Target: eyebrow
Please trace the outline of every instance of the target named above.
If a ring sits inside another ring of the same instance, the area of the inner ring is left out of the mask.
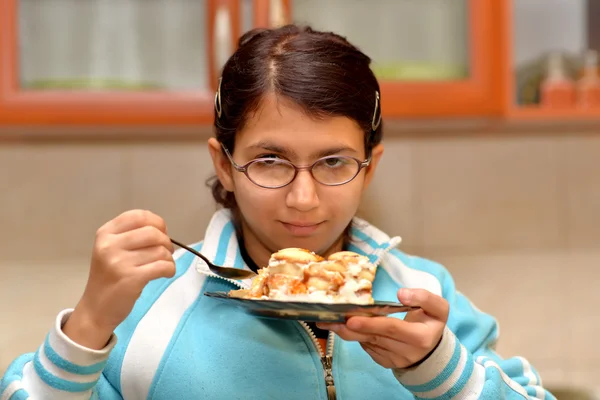
[[[291,157],[297,156],[297,153],[293,150],[276,144],[271,142],[265,141],[259,141],[248,146],[248,148],[253,149],[258,149],[270,151]],[[357,151],[351,147],[343,145],[336,146],[320,150],[313,154],[311,156],[318,158],[341,153],[342,152],[348,152],[357,153]]]

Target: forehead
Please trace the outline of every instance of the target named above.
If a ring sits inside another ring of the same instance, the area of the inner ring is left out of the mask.
[[[317,118],[307,115],[306,112],[289,100],[272,95],[265,98],[256,112],[250,115],[244,128],[236,135],[236,148],[250,146],[254,143],[266,141],[301,152],[305,150],[309,152],[333,146],[344,146],[353,148],[357,150],[362,150],[364,143],[364,133],[355,121],[349,118],[340,116]]]

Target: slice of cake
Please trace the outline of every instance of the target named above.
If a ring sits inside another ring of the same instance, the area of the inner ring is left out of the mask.
[[[253,279],[250,289],[243,289],[230,292],[230,296],[251,299],[266,299],[284,301],[299,301],[308,302],[369,304],[373,303],[372,292],[372,283],[375,277],[376,266],[369,262],[368,258],[353,252],[345,251],[332,254],[326,259],[308,250],[296,248],[288,248],[279,251],[271,256],[268,266],[259,270],[257,277]]]

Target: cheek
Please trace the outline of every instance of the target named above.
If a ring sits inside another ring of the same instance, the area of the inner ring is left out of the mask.
[[[351,186],[343,186],[335,188],[332,188],[321,196],[321,206],[325,208],[332,222],[334,222],[334,230],[341,230],[345,229],[350,220],[356,215],[361,201],[362,189],[361,185],[353,185]]]
[[[350,183],[342,186],[332,188],[325,193],[327,197],[329,205],[335,209],[342,210],[345,212],[352,212],[352,210],[356,211],[360,202],[362,194],[362,185]]]
[[[280,191],[261,188],[255,185],[243,176],[244,179],[234,179],[234,190],[237,203],[246,219],[255,219],[267,213],[272,213],[275,208],[284,201]]]

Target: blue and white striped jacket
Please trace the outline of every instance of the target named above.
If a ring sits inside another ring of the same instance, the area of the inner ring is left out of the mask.
[[[236,287],[232,283],[212,277],[203,263],[188,253],[177,251],[177,272],[173,278],[152,281],[145,289],[130,315],[118,328],[108,346],[99,352],[86,349],[69,340],[60,329],[72,310],[62,311],[37,353],[24,354],[11,364],[0,384],[0,400],[41,399],[212,399],[287,399],[291,400],[328,399],[321,356],[305,327],[299,322],[256,318],[235,307],[204,296],[204,291],[227,291]],[[447,299],[450,304],[449,320],[440,347],[424,362],[412,370],[393,371],[377,365],[357,343],[334,337],[332,373],[338,400],[393,399],[555,399],[541,385],[540,376],[524,358],[501,359],[494,351],[498,330],[495,320],[477,309],[456,290],[451,276],[441,265],[402,253],[395,248],[401,240],[390,237],[362,220],[356,219],[351,250],[366,255],[379,264],[372,293],[376,300],[397,301],[396,292],[401,287],[424,288]],[[214,215],[207,229],[204,241],[193,246],[218,264],[245,268],[229,212],[222,209]]]

